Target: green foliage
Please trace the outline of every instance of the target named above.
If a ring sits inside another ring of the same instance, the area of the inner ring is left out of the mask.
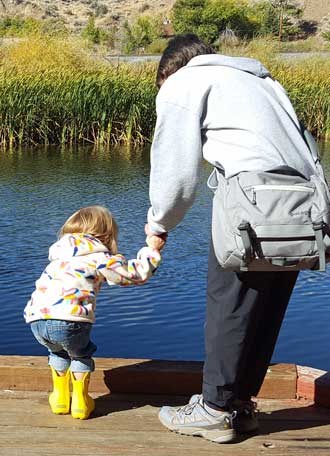
[[[322,37],[325,41],[329,41],[330,43],[330,31],[327,31],[322,33]]]
[[[10,17],[9,16],[5,18],[0,20],[0,37],[22,37],[31,35],[36,34],[44,34],[49,36],[56,35],[64,35],[68,33],[68,32],[63,22],[56,19],[40,20],[32,18]]]
[[[218,40],[221,33],[228,28],[232,29],[238,36],[251,36],[255,31],[256,26],[255,21],[250,19],[248,5],[245,1],[233,0],[178,0],[175,4],[172,11],[172,17],[174,28],[177,33],[182,33],[193,32],[209,43],[213,44]]]
[[[103,44],[109,47],[113,47],[114,41],[114,31],[108,31],[96,26],[95,23],[95,17],[91,15],[86,26],[81,32],[81,36],[88,41],[93,44]]]
[[[179,34],[184,33],[191,32],[198,33],[199,27],[203,24],[202,15],[205,8],[206,0],[178,0],[174,5],[172,11],[172,20],[175,31]]]
[[[157,39],[153,41],[150,45],[149,44],[145,50],[145,52],[148,54],[162,54],[164,51],[168,43],[168,39],[164,38],[157,38]]]
[[[140,51],[145,51],[148,46],[153,42],[161,37],[162,30],[162,26],[161,19],[158,17],[154,18],[148,15],[144,15],[137,18],[137,19],[134,23],[130,24],[127,22],[124,23],[124,52],[128,54]]]
[[[302,13],[302,10],[287,0],[266,0],[252,4],[245,1],[233,0],[177,0],[173,7],[172,14],[173,25],[176,33],[181,33],[194,32],[207,42],[212,44],[216,43],[221,33],[228,28],[233,30],[237,37],[252,37],[258,35],[269,35],[280,36],[284,38],[295,36],[301,33],[299,26],[299,19]]]
[[[251,9],[255,15],[256,20],[259,24],[258,32],[262,35],[273,35],[278,34],[279,28],[279,15],[275,13],[274,8],[269,0],[264,2],[258,3]]]
[[[250,9],[255,15],[259,24],[259,34],[263,35],[267,35],[271,34],[275,36],[281,36],[281,38],[285,38],[299,34],[300,31],[298,19],[301,17],[302,11],[301,9],[290,3],[286,0],[266,0],[256,4]]]
[[[17,37],[26,35],[37,32],[41,31],[41,21],[31,18],[24,19],[19,17],[8,17],[0,20],[0,37]]]

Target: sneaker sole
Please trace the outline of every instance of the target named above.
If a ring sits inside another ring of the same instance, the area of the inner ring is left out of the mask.
[[[235,441],[237,437],[236,431],[232,429],[229,429],[225,431],[220,431],[216,429],[209,430],[205,429],[191,427],[189,428],[176,428],[175,426],[171,426],[166,423],[159,417],[160,421],[165,427],[174,432],[185,435],[192,436],[196,436],[205,438],[207,440],[217,443],[229,443]]]

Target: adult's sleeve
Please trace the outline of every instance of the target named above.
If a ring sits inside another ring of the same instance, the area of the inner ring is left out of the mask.
[[[200,114],[172,102],[162,101],[157,104],[157,119],[154,137],[151,150],[150,197],[151,206],[148,212],[148,222],[151,230],[157,234],[169,231],[179,223],[193,203],[195,198],[202,158],[202,148]]]

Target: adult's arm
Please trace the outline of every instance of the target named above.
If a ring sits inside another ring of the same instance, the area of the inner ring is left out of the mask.
[[[151,206],[148,212],[148,225],[152,232],[158,234],[170,231],[182,220],[187,211],[191,206],[195,198],[202,158],[202,152],[200,114],[197,110],[189,109],[186,103],[177,103],[167,100],[161,93],[163,86],[157,98],[157,122],[151,152],[150,195]]]

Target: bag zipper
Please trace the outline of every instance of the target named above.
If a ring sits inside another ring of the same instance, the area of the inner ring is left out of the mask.
[[[252,204],[256,205],[256,192],[260,190],[268,190],[297,191],[301,192],[314,193],[314,188],[298,185],[280,185],[268,184],[262,185],[264,184],[260,184],[252,187]]]

